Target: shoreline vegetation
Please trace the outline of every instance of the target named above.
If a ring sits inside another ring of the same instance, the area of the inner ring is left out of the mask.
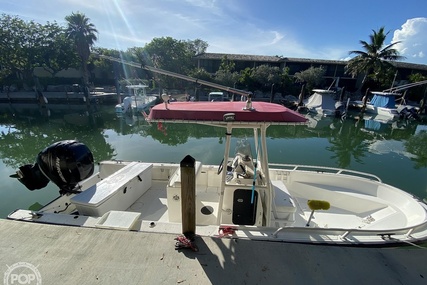
[[[202,39],[188,40],[179,40],[169,37],[154,38],[142,47],[132,47],[125,51],[96,47],[99,32],[89,18],[82,12],[73,12],[65,17],[65,26],[55,23],[40,24],[34,21],[25,21],[18,16],[2,14],[0,18],[0,25],[2,29],[3,43],[0,47],[0,97],[9,102],[17,96],[15,92],[24,90],[34,94],[36,102],[49,97],[50,89],[65,88],[63,100],[71,100],[68,92],[79,93],[83,91],[86,103],[96,89],[102,86],[108,86],[125,93],[127,84],[145,83],[152,90],[161,90],[172,95],[168,90],[177,89],[183,94],[202,96],[216,90],[179,79],[145,70],[141,67],[149,66],[234,88],[254,92],[254,100],[264,98],[284,97],[288,95],[298,97],[303,94],[302,87],[306,89],[305,95],[309,95],[312,89],[345,88],[347,97],[362,97],[367,89],[374,90],[384,90],[394,85],[427,80],[427,69],[397,68],[394,63],[404,59],[394,47],[396,43],[386,45],[387,32],[384,27],[372,31],[368,41],[360,40],[361,50],[349,51],[350,60],[332,64],[325,60],[293,59],[277,56],[253,56],[248,60],[241,60],[238,55],[216,54],[207,53],[208,43]],[[426,97],[427,89],[423,86],[410,89],[406,98],[418,102]],[[137,63],[140,67],[127,66],[99,57],[99,55],[116,58]]]

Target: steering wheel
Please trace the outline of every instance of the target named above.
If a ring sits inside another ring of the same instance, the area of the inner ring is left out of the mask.
[[[218,167],[217,173],[218,175],[222,172],[223,168],[223,167],[224,157]]]

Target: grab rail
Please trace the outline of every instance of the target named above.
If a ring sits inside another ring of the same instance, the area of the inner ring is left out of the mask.
[[[335,235],[341,239],[348,241],[353,241],[349,239],[348,240],[347,236],[354,233],[361,235],[368,236],[372,236],[374,235],[379,236],[383,239],[392,239],[391,236],[400,234],[405,235],[410,238],[416,228],[422,227],[427,228],[427,220],[420,223],[409,227],[389,229],[377,230],[361,229],[349,228],[351,229],[335,228],[323,228],[301,227],[280,227],[276,229],[272,235],[273,238],[278,238],[279,232],[287,230],[287,231],[292,232],[301,231],[299,232],[310,231],[320,233],[327,235]]]
[[[350,175],[369,179],[378,181],[378,182],[382,183],[382,180],[377,176],[373,174],[358,171],[346,169],[330,167],[321,166],[301,165],[287,164],[283,164],[269,163],[269,167],[271,171],[272,170],[270,166],[277,167],[279,167],[286,170],[293,171],[299,170],[300,171],[315,172],[319,173],[320,172],[322,173],[327,172],[331,174],[342,175]]]

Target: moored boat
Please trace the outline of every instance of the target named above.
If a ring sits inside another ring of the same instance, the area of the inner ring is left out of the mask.
[[[344,106],[341,102],[335,100],[336,93],[332,90],[317,89],[313,89],[313,94],[303,102],[304,106],[309,112],[325,116],[330,116],[339,117],[343,115],[345,111]]]
[[[148,109],[156,103],[158,97],[153,95],[148,95],[146,92],[147,85],[137,84],[139,85],[130,85],[126,86],[130,91],[132,95],[124,98],[122,103],[115,105],[115,111],[117,114],[132,113],[138,113],[144,111]]]
[[[353,101],[351,104],[352,106],[362,110],[368,114],[372,114],[381,118],[391,121],[396,120],[400,118],[413,119],[419,119],[417,112],[417,107],[410,105],[396,105],[396,98],[402,96],[402,94],[393,92],[386,92],[372,91],[373,96],[369,103],[365,98],[366,102],[362,101]]]
[[[205,165],[193,158],[184,155],[181,163],[106,161],[99,163],[98,171],[94,173],[93,158],[88,147],[74,141],[59,142],[43,150],[37,158],[37,165],[17,170],[17,178],[32,189],[42,188],[48,179],[58,185],[61,195],[38,211],[19,209],[9,215],[8,219],[73,226],[91,227],[115,230],[130,230],[157,233],[181,234],[184,223],[194,220],[194,234],[205,236],[226,237],[257,240],[346,245],[384,245],[423,241],[427,239],[427,207],[423,202],[404,191],[382,182],[380,178],[370,174],[349,170],[333,168],[268,163],[267,128],[271,125],[293,126],[307,123],[303,116],[280,105],[263,102],[176,102],[160,104],[151,109],[148,120],[153,123],[198,123],[226,129],[224,153],[219,155],[219,165]],[[231,137],[236,129],[253,129],[253,139],[237,140]],[[38,176],[43,181],[34,186]]]

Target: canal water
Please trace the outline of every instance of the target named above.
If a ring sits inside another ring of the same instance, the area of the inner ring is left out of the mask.
[[[225,129],[193,124],[148,124],[143,117],[117,117],[114,111],[114,106],[104,106],[50,105],[46,108],[41,108],[36,105],[14,104],[5,104],[0,106],[0,218],[4,218],[15,209],[33,209],[48,202],[58,196],[58,188],[52,183],[42,190],[30,191],[16,179],[8,177],[22,165],[34,163],[38,153],[54,142],[67,139],[76,139],[86,144],[91,150],[96,162],[113,159],[122,160],[135,160],[151,162],[180,162],[187,154],[204,163],[217,165],[221,162],[225,138]],[[328,166],[349,169],[371,173],[380,177],[382,181],[402,189],[423,199],[427,197],[427,122],[400,122],[383,124],[376,121],[351,118],[343,120],[309,116],[310,124],[306,126],[270,126],[267,132],[268,154],[270,163],[283,163]],[[252,138],[253,132],[234,132],[241,138]]]

